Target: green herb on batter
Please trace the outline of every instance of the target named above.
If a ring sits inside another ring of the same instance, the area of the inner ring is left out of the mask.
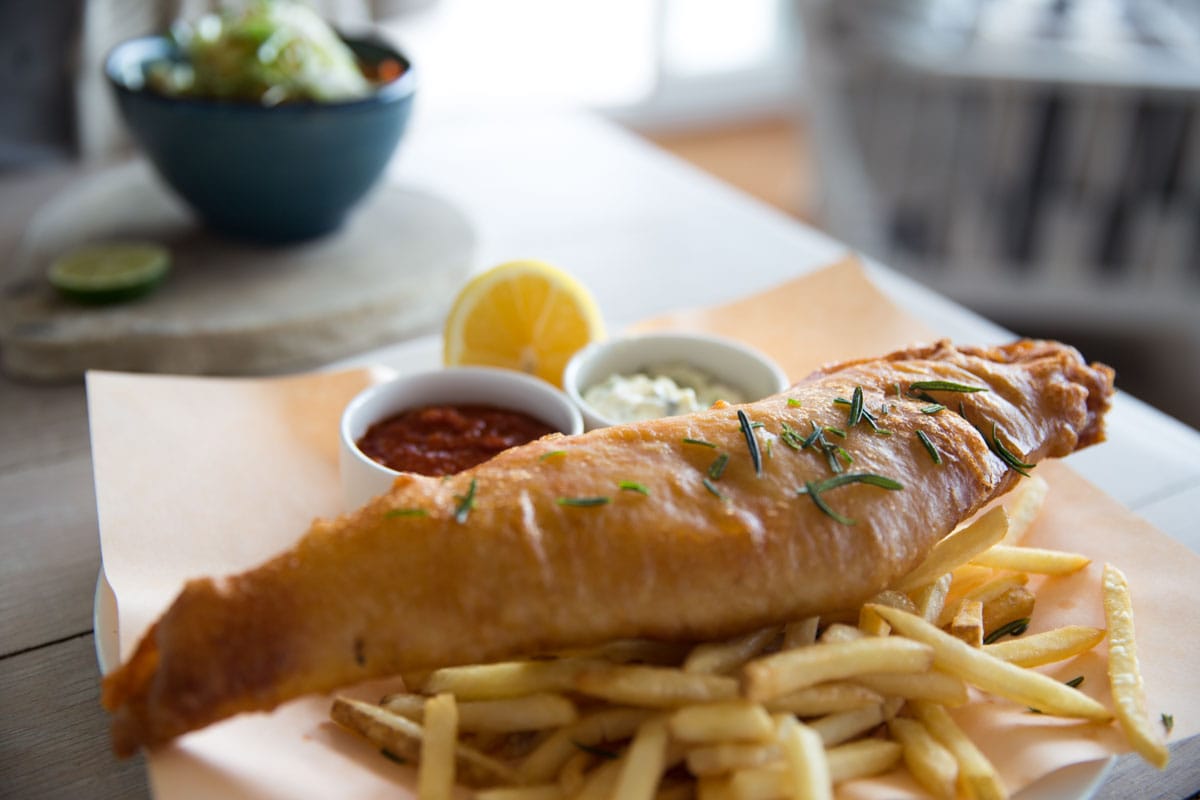
[[[806,481],[804,487],[796,490],[798,494],[807,494],[821,511],[841,524],[854,525],[857,521],[839,513],[829,506],[822,496],[827,491],[855,483],[862,483],[890,490],[903,490],[903,485],[893,479],[872,473],[852,473],[839,475],[820,481]]]
[[[712,482],[711,480],[706,477],[702,479],[703,486],[713,495],[720,499],[725,499],[725,495],[720,492]]]
[[[939,452],[934,444],[923,430],[916,430],[916,436],[929,454],[934,464],[938,465],[942,464],[942,459]]]
[[[737,415],[749,452],[756,476],[761,476],[763,471],[762,464],[762,459],[757,439],[755,435],[749,419],[742,409],[737,409]]]
[[[466,495],[462,496],[455,496],[455,499],[459,501],[456,507],[454,516],[456,521],[460,524],[465,523],[471,510],[473,509],[477,487],[477,482],[475,478],[472,478]]]
[[[649,489],[644,485],[634,481],[623,480],[618,483],[619,488],[624,491],[633,491],[647,496],[651,495]]]
[[[416,517],[428,517],[428,511],[420,508],[399,508],[387,511],[384,515],[385,518]]]
[[[716,448],[716,445],[710,442],[703,440],[685,437],[681,440],[684,444],[700,446],[710,448]]]
[[[593,496],[591,497],[559,497],[556,501],[559,506],[581,507],[595,507],[610,504],[611,498],[604,496]]]
[[[727,464],[729,460],[729,453],[722,453],[712,462],[707,471],[708,477],[713,480],[719,480],[722,476]]]

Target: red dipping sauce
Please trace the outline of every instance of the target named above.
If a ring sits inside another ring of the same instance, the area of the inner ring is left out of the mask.
[[[525,413],[482,405],[436,405],[407,410],[372,425],[356,443],[359,449],[371,459],[394,470],[436,476],[454,474],[483,462],[508,448],[527,443],[556,430]]]

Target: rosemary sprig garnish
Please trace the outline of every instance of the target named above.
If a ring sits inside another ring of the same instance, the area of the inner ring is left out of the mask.
[[[598,747],[590,745],[571,739],[571,743],[580,750],[594,756],[607,760],[614,760],[619,757],[617,753]]]
[[[725,495],[719,491],[709,478],[706,477],[702,479],[703,486],[712,494],[719,499],[725,499]]]
[[[799,399],[789,397],[787,400],[787,407],[802,407],[802,403]]]
[[[864,395],[861,385],[855,387],[851,399],[847,428],[852,428],[856,425],[863,419],[864,407]]]
[[[539,456],[539,461],[544,461],[561,456],[565,456],[567,451],[559,449],[561,450],[555,450],[549,451]]]
[[[989,443],[993,452],[1011,468],[1023,476],[1029,477],[1028,470],[1032,469],[1037,465],[1024,462],[1020,459],[1003,445],[999,438],[997,424],[993,421],[992,425],[991,436]]]
[[[623,491],[630,491],[639,493],[646,496],[650,496],[650,490],[644,485],[636,481],[622,480],[618,482],[619,488]]]
[[[705,447],[710,448],[716,448],[716,444],[703,440],[685,437],[681,440],[685,444]]]
[[[801,448],[805,449],[814,445],[819,441],[823,441],[823,429],[814,423],[810,422],[812,426],[812,431],[801,443]]]
[[[928,415],[933,415],[945,410],[946,406],[939,403],[934,403],[929,405],[925,406],[920,409],[920,413]]]
[[[416,517],[427,517],[429,512],[425,509],[419,508],[400,508],[387,511],[384,515],[385,518]]]
[[[475,497],[477,488],[477,480],[472,478],[466,495],[462,496],[454,496],[459,501],[455,509],[454,516],[457,523],[461,524],[465,522],[470,512],[474,506]]]
[[[1166,733],[1169,734],[1172,732],[1174,724],[1174,718],[1172,714],[1162,713],[1160,717],[1163,726]]]
[[[797,431],[784,421],[781,429],[780,438],[787,446],[795,450],[803,449],[804,444],[804,440]]]
[[[866,421],[875,434],[886,436],[892,435],[892,431],[883,428],[879,425],[876,417],[864,407],[858,407],[858,415],[855,415],[856,404],[854,399],[848,400],[841,397],[834,398],[834,404],[850,406],[850,418],[853,419],[857,416],[857,421],[849,422],[847,428],[851,428],[859,422]],[[861,387],[856,387],[855,393],[856,397],[860,394]],[[826,429],[832,432],[837,432],[833,429]],[[888,413],[885,411],[880,415]]]
[[[384,757],[398,764],[407,765],[408,761],[404,758],[393,753],[385,748],[379,751]]]
[[[922,430],[917,430],[916,435],[929,454],[934,464],[938,465],[942,464],[942,459],[939,452],[934,444]]]
[[[832,472],[841,473],[843,468],[839,458],[844,458],[848,464],[852,463],[852,459],[847,451],[843,448],[832,444],[824,438],[824,432],[831,432],[845,437],[845,432],[828,427],[821,427],[810,421],[813,430],[800,444],[801,450],[815,445],[826,458]]]
[[[559,506],[581,507],[595,507],[609,504],[612,498],[605,496],[592,496],[590,497],[559,497],[556,501]]]
[[[758,429],[765,428],[765,423],[759,421],[755,421],[750,423],[751,429]]]
[[[839,487],[855,483],[863,483],[890,490],[900,490],[904,488],[902,484],[890,478],[872,473],[852,473],[839,475],[820,481],[806,481],[804,487],[797,489],[797,494],[806,494],[810,496],[815,504],[821,511],[841,524],[855,525],[856,521],[837,512],[828,505],[822,496],[823,493]]]
[[[823,429],[824,431],[835,435],[841,438],[846,438],[848,433],[844,430],[833,426],[825,426]]]
[[[893,386],[897,400],[902,398],[901,386],[899,382],[894,382]]]
[[[973,386],[955,382],[942,380],[931,380],[927,381],[918,381],[910,383],[910,391],[943,391],[969,393],[984,392],[990,391],[985,387]]]
[[[711,464],[707,471],[707,476],[713,480],[719,480],[722,476],[729,459],[729,453],[720,453],[717,457]]]
[[[750,422],[744,411],[739,408],[736,413],[747,445],[756,476],[762,477],[762,459],[757,439]]]
[[[991,644],[1006,636],[1018,636],[1024,633],[1027,629],[1031,619],[1027,617],[1014,620],[1006,624],[995,630],[983,640],[984,644]]]
[[[1065,682],[1066,685],[1074,688],[1078,688],[1084,681],[1084,677],[1085,676],[1081,675]]]

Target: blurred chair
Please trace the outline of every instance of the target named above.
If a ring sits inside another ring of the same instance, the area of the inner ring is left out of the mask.
[[[1200,4],[1167,2],[966,0],[912,2],[811,0],[802,3],[810,94],[809,119],[819,168],[822,219],[833,233],[963,302],[1000,319],[1035,324],[1047,320],[1083,327],[1120,325],[1134,332],[1173,326],[1200,341]]]

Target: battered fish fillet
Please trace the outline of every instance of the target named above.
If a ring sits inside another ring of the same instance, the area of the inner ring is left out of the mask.
[[[227,578],[192,580],[144,637],[128,662],[103,680],[103,705],[111,711],[115,751],[124,756],[243,711],[271,709],[288,699],[406,670],[479,662],[633,636],[685,640],[724,636],[771,623],[856,606],[913,568],[937,540],[1020,477],[997,453],[1003,448],[1024,464],[1065,455],[1103,438],[1102,417],[1112,394],[1112,371],[1057,343],[1024,341],[994,349],[956,348],[945,342],[826,368],[782,394],[758,402],[565,437],[548,436],[446,480],[406,474],[388,492],[357,512],[315,524],[294,548],[251,571]],[[840,472],[877,474],[899,482],[900,490],[860,482],[801,494],[797,492]],[[850,427],[854,394],[860,386],[867,414]],[[930,380],[986,389],[975,393],[923,383]],[[757,470],[745,429],[752,430],[761,462]],[[924,432],[941,463],[916,434]]]

